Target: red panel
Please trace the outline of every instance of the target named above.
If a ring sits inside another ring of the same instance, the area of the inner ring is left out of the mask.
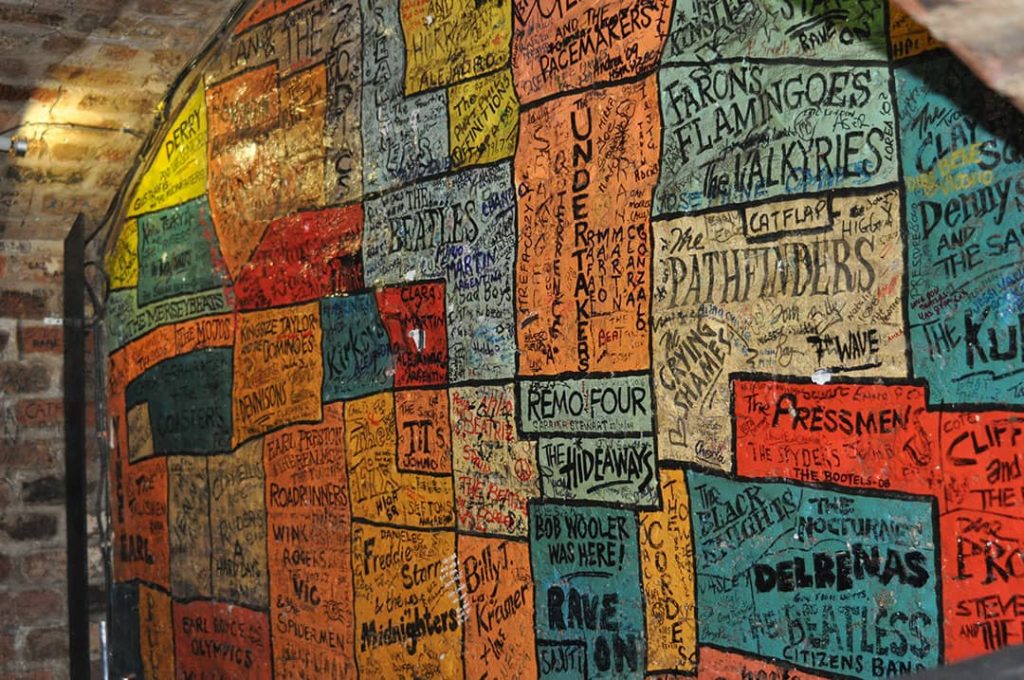
[[[363,288],[363,270],[360,252],[362,242],[363,212],[361,204],[347,207],[299,213],[275,220],[270,224],[262,241],[248,262],[243,265],[235,285],[238,308],[244,311],[309,301],[337,293],[354,291]]]
[[[936,493],[942,468],[934,449],[935,415],[925,413],[925,388],[907,385],[853,384],[805,384],[781,381],[756,381],[736,380],[733,384],[737,472],[743,476],[793,479],[800,482],[820,482],[855,488],[872,488],[922,494]]]
[[[257,680],[271,677],[269,626],[267,615],[241,606],[207,601],[197,601],[185,604],[176,603],[173,609],[177,678],[246,678]]]
[[[396,362],[395,387],[443,385],[447,379],[448,353],[445,310],[445,290],[443,282],[426,282],[382,289],[378,294],[378,306],[382,322],[389,336],[391,352]]]
[[[1024,574],[1024,473],[1020,452],[1024,444],[1024,420],[1020,414],[994,411],[982,413],[944,413],[939,416],[939,443],[943,456],[944,487],[939,506],[943,511],[940,524],[944,576],[943,593],[947,663],[995,651],[1006,646],[1024,643],[1024,595],[1021,585]]]

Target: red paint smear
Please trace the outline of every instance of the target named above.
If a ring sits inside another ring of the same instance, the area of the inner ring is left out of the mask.
[[[262,241],[248,262],[243,265],[234,285],[239,310],[246,311],[287,304],[301,303],[338,293],[363,289],[363,270],[360,252],[362,242],[363,210],[361,204],[347,207],[299,213],[275,220],[270,224]]]

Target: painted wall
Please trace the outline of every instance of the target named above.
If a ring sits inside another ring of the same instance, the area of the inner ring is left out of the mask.
[[[211,57],[130,195],[123,228],[105,262],[112,286],[106,308],[115,544],[115,671],[152,677],[589,678],[695,675],[708,678],[881,677],[951,662],[1024,641],[1024,495],[1021,355],[1024,351],[1021,117],[911,22],[879,0],[533,1],[473,0],[278,0],[257,4]]]

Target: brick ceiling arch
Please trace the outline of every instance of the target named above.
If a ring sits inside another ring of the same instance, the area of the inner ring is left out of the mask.
[[[0,239],[62,239],[79,211],[85,215],[87,232],[98,227],[153,129],[163,120],[161,103],[192,58],[246,2],[232,0],[4,0],[0,6],[0,131],[30,142],[26,157],[0,156]]]

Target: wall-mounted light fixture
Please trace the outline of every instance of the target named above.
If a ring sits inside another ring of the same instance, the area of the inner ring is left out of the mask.
[[[0,136],[0,153],[8,153],[20,157],[26,156],[28,149],[28,142],[24,139],[20,139],[5,135]]]

